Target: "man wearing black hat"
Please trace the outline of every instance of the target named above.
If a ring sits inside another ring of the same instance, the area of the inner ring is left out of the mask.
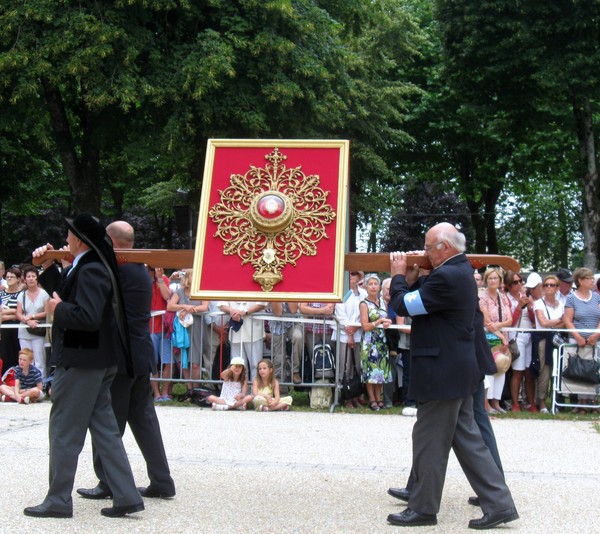
[[[54,297],[48,301],[49,313],[54,316],[52,331],[52,363],[56,367],[52,387],[52,405],[49,424],[49,490],[43,502],[37,506],[25,508],[25,515],[36,517],[72,517],[72,492],[77,463],[88,429],[103,464],[107,481],[113,493],[113,506],[100,510],[103,516],[118,517],[143,510],[144,505],[135,483],[111,405],[110,387],[116,373],[119,357],[125,362],[126,368],[132,368],[127,339],[127,328],[118,279],[116,259],[110,242],[102,225],[90,214],[81,214],[73,219],[66,219],[68,227],[67,243],[74,258],[73,265],[61,273],[49,262],[44,262],[45,271],[40,277],[41,285]],[[52,246],[48,245],[34,250],[33,258],[40,256]]]

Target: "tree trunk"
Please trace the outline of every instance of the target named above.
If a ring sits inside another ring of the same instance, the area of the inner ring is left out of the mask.
[[[84,109],[80,116],[83,138],[80,150],[82,159],[78,157],[76,144],[72,134],[72,130],[60,90],[46,79],[42,79],[42,84],[54,135],[64,172],[68,180],[71,192],[72,204],[72,211],[81,212],[87,211],[95,215],[100,215],[100,189],[99,178],[100,152],[94,140],[94,124],[91,116],[88,111]]]
[[[480,208],[480,204],[473,199],[467,198],[466,202],[469,209],[473,228],[475,233],[474,248],[474,252],[479,253],[483,253],[487,250],[485,248],[486,238],[486,226],[484,218],[479,212]]]
[[[583,226],[584,248],[584,266],[596,271],[598,252],[598,241],[597,236],[600,229],[600,206],[598,176],[595,151],[595,144],[593,128],[593,115],[588,97],[576,95],[573,100],[573,106],[577,131],[579,140],[582,169],[581,180],[583,187]]]
[[[498,254],[498,245],[496,227],[496,209],[498,201],[502,188],[502,183],[495,181],[484,192],[485,217],[487,238],[485,252],[492,254]]]

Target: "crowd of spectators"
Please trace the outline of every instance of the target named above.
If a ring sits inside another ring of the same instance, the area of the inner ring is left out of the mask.
[[[500,354],[509,355],[511,340],[518,349],[518,355],[513,358],[510,367],[502,370],[498,364],[498,374],[486,378],[488,404],[485,408],[491,413],[509,410],[549,413],[548,400],[552,391],[555,360],[554,351],[562,347],[563,351],[571,344],[582,358],[598,358],[596,346],[600,333],[588,331],[600,329],[600,284],[596,284],[593,272],[586,268],[577,268],[573,274],[568,268],[562,268],[554,274],[549,274],[543,277],[534,271],[525,278],[521,274],[510,271],[503,273],[495,268],[489,268],[484,274],[479,292],[480,306],[484,315],[488,341],[496,358]],[[580,406],[595,403],[597,396],[596,392],[587,394],[573,394],[569,396],[572,412],[582,414],[588,413],[590,409]],[[563,339],[555,335],[565,330]],[[508,327],[513,327],[508,331],[502,331]]]
[[[287,395],[291,388],[308,389],[321,377],[329,382],[350,380],[358,373],[363,385],[363,394],[342,400],[346,410],[366,406],[376,411],[403,404],[405,415],[416,415],[415,403],[407,396],[410,371],[410,318],[399,317],[388,307],[390,278],[380,282],[378,275],[355,271],[349,272],[349,289],[341,303],[311,302],[222,302],[190,299],[191,269],[175,271],[169,278],[160,267],[148,266],[147,271],[152,281],[152,317],[149,325],[158,369],[152,388],[156,403],[173,400],[173,381],[185,382],[188,397],[192,398],[194,389],[201,386],[217,389],[224,375],[231,376],[230,360],[243,361],[248,389],[260,379],[258,372],[260,362],[276,383],[277,395]],[[474,271],[487,338],[498,365],[498,374],[486,376],[486,410],[491,414],[523,410],[547,412],[553,366],[553,329],[595,329],[600,327],[600,293],[591,270],[580,268],[573,273],[564,268],[543,278],[535,271],[526,278],[519,273],[492,267],[482,272]],[[38,326],[46,322],[45,304],[49,297],[37,282],[38,272],[34,266],[13,266],[6,270],[0,261],[0,296],[2,303],[2,324],[10,325],[24,324],[24,328],[3,328],[0,340],[0,356],[4,369],[17,366],[19,351],[24,348],[33,351],[33,368],[40,370],[43,381],[47,376],[45,335],[39,335]],[[564,341],[578,346],[582,357],[594,357],[600,334],[572,331]],[[333,352],[338,368],[317,376],[313,367],[315,353],[325,348]],[[509,342],[518,348],[518,357],[513,358],[509,370],[501,369],[500,359],[510,357]],[[571,395],[573,404],[594,404],[595,395]],[[574,411],[584,414],[586,408],[576,407]],[[179,334],[183,331],[187,334],[183,342]]]

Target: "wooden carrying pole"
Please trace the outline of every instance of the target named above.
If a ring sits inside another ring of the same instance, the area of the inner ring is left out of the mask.
[[[194,251],[190,249],[115,249],[118,262],[143,263],[151,266],[171,269],[192,268],[194,260]],[[367,272],[390,272],[390,253],[345,253],[345,271],[361,270]],[[520,264],[513,258],[508,256],[487,254],[466,254],[473,268],[479,269],[488,265],[499,266],[506,270],[520,272]],[[34,264],[39,265],[48,259],[57,260],[72,258],[67,251],[52,250],[40,257],[34,259]],[[430,269],[431,265],[425,256],[409,255],[407,259],[408,266],[416,264],[426,269]]]

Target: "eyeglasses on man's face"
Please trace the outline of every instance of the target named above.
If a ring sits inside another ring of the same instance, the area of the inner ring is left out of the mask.
[[[424,247],[424,251],[428,252],[434,248],[439,249],[441,248],[442,244],[441,242],[437,242],[439,243],[431,244],[425,244]]]
[[[518,285],[523,284],[523,280],[519,279],[517,280],[513,280],[511,283],[511,285]]]

